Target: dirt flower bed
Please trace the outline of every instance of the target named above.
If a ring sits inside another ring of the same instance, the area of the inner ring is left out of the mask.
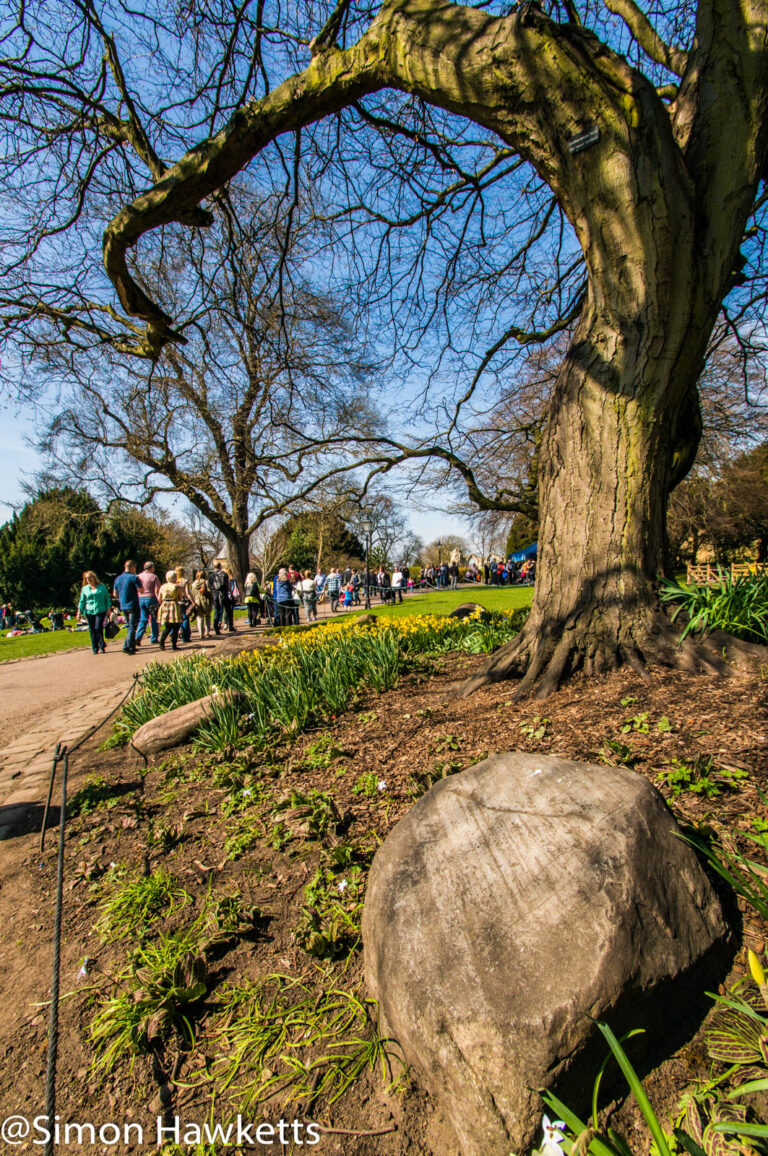
[[[476,666],[477,657],[452,653],[424,659],[384,694],[368,690],[353,705],[298,736],[204,752],[185,749],[146,767],[131,748],[98,750],[100,735],[73,760],[70,796],[74,812],[67,825],[60,1052],[57,1109],[63,1121],[137,1121],[152,1136],[156,1118],[225,1122],[241,1110],[250,1121],[315,1121],[322,1129],[313,1151],[412,1156],[429,1151],[430,1103],[405,1071],[395,1043],[381,1038],[361,980],[360,914],[371,857],[392,827],[432,783],[493,753],[518,748],[631,767],[656,783],[683,824],[725,829],[735,846],[747,847],[746,834],[768,831],[768,683],[756,677],[714,680],[658,672],[646,683],[629,672],[571,685],[543,703],[513,703],[509,685],[499,684],[461,701],[451,691]],[[35,834],[22,836],[2,848],[0,987],[7,997],[0,1027],[0,1114],[37,1115],[43,1108],[56,842],[54,831],[41,861]],[[646,1079],[648,1094],[665,1127],[677,1117],[683,1094],[713,1075],[701,1031]],[[730,987],[745,972],[745,947],[763,952],[768,929],[744,903]],[[609,1105],[610,1124],[624,1133],[633,1152],[649,1152],[649,1138],[633,1100]],[[277,1138],[259,1151],[299,1151],[297,1140]],[[222,1143],[181,1149],[202,1154],[238,1150]],[[103,1151],[136,1150],[119,1143]]]

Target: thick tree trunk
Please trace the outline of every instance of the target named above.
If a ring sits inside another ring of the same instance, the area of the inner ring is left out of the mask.
[[[541,518],[536,586],[530,615],[520,636],[493,656],[461,689],[465,695],[490,682],[517,676],[517,693],[542,697],[556,690],[562,679],[578,669],[598,674],[628,663],[640,671],[650,662],[681,663],[694,670],[720,672],[726,668],[721,656],[690,643],[682,647],[658,605],[656,585],[664,561],[666,500],[685,460],[698,442],[700,426],[691,404],[701,361],[701,339],[681,311],[691,305],[691,298],[672,315],[660,316],[614,329],[589,306],[560,374],[553,394],[540,459],[540,494]]]
[[[231,560],[231,564],[241,590],[244,591],[245,579],[250,569],[250,556],[249,552],[250,534],[228,537],[228,552]]]

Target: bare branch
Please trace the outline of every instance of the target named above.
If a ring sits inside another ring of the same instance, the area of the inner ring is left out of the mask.
[[[606,7],[623,20],[633,37],[649,58],[662,65],[678,76],[682,77],[688,65],[688,53],[665,43],[646,16],[633,0],[605,0]]]

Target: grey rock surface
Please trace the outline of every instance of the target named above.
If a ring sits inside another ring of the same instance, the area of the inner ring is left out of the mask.
[[[363,914],[366,982],[380,1006],[385,1029],[398,1040],[409,1064],[455,1132],[453,1150],[465,1156],[511,1156],[536,1140],[542,1106],[536,1088],[562,1088],[582,1064],[588,1088],[606,1048],[594,1049],[594,1016],[622,1029],[648,1026],[655,1016],[663,1028],[685,985],[721,961],[725,925],[718,899],[690,847],[677,836],[677,824],[662,798],[646,779],[631,771],[512,751],[491,758],[437,784],[417,802],[380,848],[373,863]],[[587,1064],[583,1048],[593,1048]]]
[[[147,756],[181,745],[189,740],[203,722],[211,716],[213,702],[223,705],[243,700],[244,696],[238,692],[229,691],[221,694],[207,696],[160,715],[144,724],[132,736],[131,745],[143,755]]]

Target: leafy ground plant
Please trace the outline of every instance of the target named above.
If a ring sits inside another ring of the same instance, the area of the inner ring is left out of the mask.
[[[307,745],[302,754],[298,766],[305,767],[311,770],[316,770],[330,767],[337,759],[347,757],[348,753],[338,746],[336,740],[332,734],[324,733]],[[369,717],[377,718],[375,712],[370,716],[359,716],[360,721],[369,721]]]
[[[384,789],[383,780],[379,780],[373,772],[364,772],[359,777],[352,789],[353,794],[363,795],[369,798],[376,798]]]
[[[415,772],[410,777],[409,781],[410,795],[414,800],[419,798],[432,788],[436,783],[464,769],[463,763],[455,761],[437,762],[433,769]]]
[[[108,783],[103,776],[95,776],[89,780],[79,790],[75,792],[67,802],[67,816],[70,820],[76,817],[89,815],[101,806],[111,808],[117,805],[121,798],[126,792],[126,788],[120,783]]]
[[[344,958],[352,954],[359,945],[361,936],[360,920],[362,914],[365,880],[363,869],[354,864],[342,875],[334,868],[319,868],[306,888],[301,921],[295,933],[297,941],[307,954],[328,960]]]
[[[118,977],[122,989],[103,1003],[91,1023],[89,1037],[96,1051],[91,1069],[103,1076],[111,1071],[125,1053],[132,1059],[151,1048],[155,1042],[176,1031],[189,1046],[195,1040],[194,1019],[197,1006],[207,992],[207,968],[203,954],[193,949],[192,943],[198,930],[193,924],[192,933],[178,936],[161,936],[159,941],[138,949],[129,968]]]
[[[688,617],[681,633],[680,642],[690,633],[708,633],[714,630],[724,631],[747,641],[768,642],[768,574],[744,575],[734,579],[729,572],[721,572],[718,584],[684,587],[673,581],[663,580],[660,589],[661,600],[673,607],[672,622],[682,613]]]
[[[738,781],[747,777],[747,771],[734,767],[719,769],[715,768],[713,756],[699,755],[687,761],[674,759],[671,767],[659,772],[656,778],[657,783],[665,786],[676,796],[686,793],[697,795],[710,799],[718,797],[725,791],[732,790]]]
[[[532,720],[523,720],[518,725],[522,733],[531,738],[538,740],[543,739],[546,735],[550,719],[539,716],[533,716]]]

